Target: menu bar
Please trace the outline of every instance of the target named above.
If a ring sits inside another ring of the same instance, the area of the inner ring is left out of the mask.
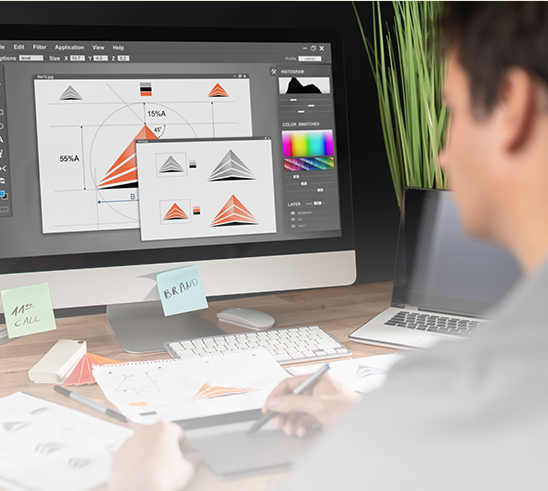
[[[331,63],[330,44],[275,43],[254,43],[168,42],[149,41],[144,42],[104,43],[65,41],[47,41],[43,42],[29,41],[0,41],[0,62],[129,62],[216,62],[220,61],[233,62],[270,62],[274,63],[312,61],[323,63]]]
[[[124,53],[250,53],[272,53],[285,54],[290,53],[297,54],[320,53],[325,56],[331,54],[330,45],[325,43],[312,44],[294,43],[256,43],[234,42],[167,42],[151,41],[115,43],[102,43],[71,41],[46,41],[42,42],[30,41],[0,41],[0,52],[66,53]]]

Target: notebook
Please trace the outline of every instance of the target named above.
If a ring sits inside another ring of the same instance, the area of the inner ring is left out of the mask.
[[[349,335],[352,340],[369,344],[402,348],[428,348],[443,339],[460,339],[470,336],[488,322],[494,309],[517,281],[521,274],[518,264],[511,254],[496,245],[467,236],[461,227],[459,213],[453,194],[448,191],[414,188],[407,188],[404,193],[398,238],[391,306]]]

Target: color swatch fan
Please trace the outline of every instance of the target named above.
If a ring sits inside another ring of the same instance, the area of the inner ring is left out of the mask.
[[[96,383],[92,373],[92,367],[95,365],[120,364],[121,362],[94,354],[86,353],[81,359],[66,379],[61,385],[64,386],[71,386],[90,385]]]

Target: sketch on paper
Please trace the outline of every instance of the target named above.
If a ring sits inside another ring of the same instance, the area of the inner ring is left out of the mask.
[[[35,491],[88,491],[98,487],[105,483],[108,477],[113,452],[132,434],[132,430],[32,396],[19,392],[0,399],[0,488],[5,489],[31,489]]]

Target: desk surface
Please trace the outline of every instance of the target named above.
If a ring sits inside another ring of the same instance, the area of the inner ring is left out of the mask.
[[[255,308],[267,312],[276,319],[275,328],[317,324],[353,351],[353,357],[369,356],[394,352],[389,349],[361,344],[348,340],[348,334],[388,306],[390,302],[392,282],[372,284],[275,294],[232,300],[212,301],[207,310],[196,312],[202,317],[226,331],[231,332],[216,320],[216,313],[231,307]],[[89,352],[122,361],[149,360],[169,358],[166,352],[141,355],[136,355],[123,352],[107,324],[105,314],[57,319],[57,330],[23,337],[0,347],[0,398],[17,391],[22,391],[115,423],[113,419],[96,412],[53,391],[51,386],[30,382],[27,371],[60,339],[85,339]],[[192,491],[235,490],[242,491],[251,490],[256,491],[265,490],[288,476],[288,471],[225,482],[220,481],[203,465],[198,468],[196,477],[187,490]],[[116,409],[104,396],[97,384],[75,388],[76,392],[112,408]]]

